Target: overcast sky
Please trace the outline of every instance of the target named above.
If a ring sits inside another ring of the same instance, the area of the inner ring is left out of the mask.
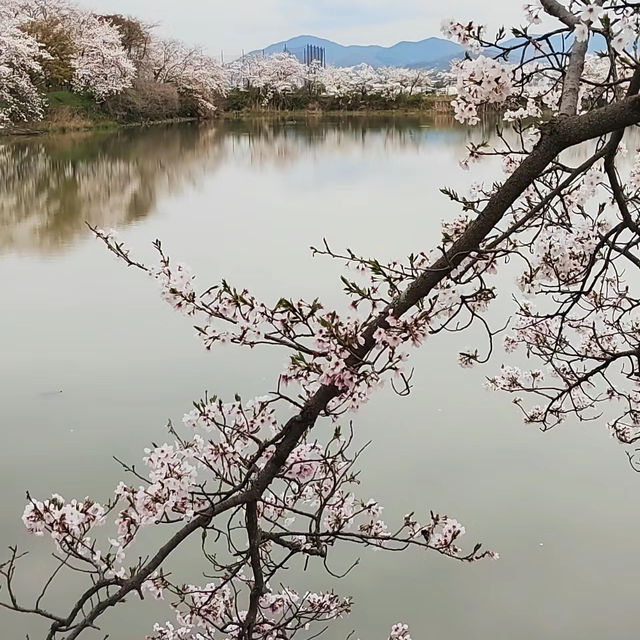
[[[82,5],[103,13],[120,13],[136,16],[146,21],[157,23],[162,33],[195,44],[200,44],[217,55],[222,48],[228,58],[298,35],[309,34],[327,38],[345,44],[378,44],[388,46],[402,40],[416,40],[439,35],[441,18],[479,19],[490,27],[495,27],[504,22],[510,25],[523,23],[522,0],[495,0],[491,2],[479,0],[205,0],[75,0]]]

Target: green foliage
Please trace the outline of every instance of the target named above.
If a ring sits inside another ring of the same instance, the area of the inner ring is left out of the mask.
[[[96,110],[96,103],[90,96],[83,94],[79,94],[64,90],[60,90],[47,93],[47,99],[49,103],[49,107],[53,110],[57,108],[64,107],[80,110],[86,112],[91,112]]]
[[[258,91],[250,87],[249,89],[245,90],[234,89],[228,92],[225,98],[223,105],[225,111],[243,111],[261,108],[262,100]]]
[[[92,97],[84,94],[78,94],[65,90],[46,93],[48,108],[45,119],[41,124],[36,123],[33,128],[36,131],[53,131],[62,132],[92,129],[108,129],[117,127],[117,123],[110,119],[102,109],[102,105],[96,104]]]
[[[42,44],[50,57],[42,57],[40,63],[44,72],[42,81],[45,89],[64,89],[70,85],[74,71],[71,61],[74,53],[74,45],[71,33],[58,18],[53,17],[45,19],[34,20],[25,24],[22,28]]]

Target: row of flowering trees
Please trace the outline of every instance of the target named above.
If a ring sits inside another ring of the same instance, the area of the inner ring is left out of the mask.
[[[362,106],[373,100],[393,102],[403,98],[414,96],[419,97],[434,90],[435,72],[427,70],[416,70],[394,67],[373,68],[366,63],[350,67],[324,67],[315,61],[309,65],[301,63],[294,55],[284,52],[270,56],[250,55],[242,58],[226,66],[228,90],[240,93],[245,99],[244,103],[265,106],[291,106],[296,104],[291,97],[302,95],[312,99],[324,100],[330,107],[343,108]]]
[[[45,112],[47,91],[63,89],[91,96],[109,114],[122,118],[146,117],[151,119],[169,115],[212,115],[226,94],[234,93],[243,105],[291,107],[291,96],[302,92],[311,97],[327,96],[335,100],[334,107],[346,107],[361,103],[368,97],[375,96],[392,101],[401,96],[421,95],[432,87],[432,76],[428,72],[391,68],[375,69],[367,65],[345,68],[323,68],[317,64],[305,65],[292,55],[284,53],[266,57],[248,56],[225,66],[197,47],[189,47],[179,41],[158,37],[150,27],[136,20],[117,15],[99,15],[82,9],[65,0],[3,0],[0,8],[0,124],[38,119]]]
[[[463,551],[464,527],[454,519],[419,509],[395,523],[383,521],[379,504],[361,492],[357,470],[359,453],[352,436],[351,416],[385,383],[403,395],[411,388],[409,352],[442,331],[463,331],[474,323],[487,331],[486,351],[479,343],[460,353],[461,365],[486,363],[508,324],[501,364],[489,373],[488,386],[515,395],[527,422],[548,430],[568,418],[603,421],[622,444],[640,441],[640,296],[636,271],[640,268],[640,167],[624,168],[624,131],[640,123],[640,60],[635,44],[640,33],[638,3],[621,0],[570,1],[544,0],[527,6],[519,43],[509,43],[501,32],[491,40],[479,25],[450,22],[449,32],[466,45],[497,48],[497,60],[479,57],[457,66],[459,118],[474,124],[478,109],[489,103],[505,111],[513,129],[491,144],[471,146],[467,163],[497,156],[503,160],[504,176],[492,183],[472,185],[466,193],[447,192],[461,213],[445,223],[441,239],[389,264],[348,250],[336,252],[327,243],[315,252],[330,256],[350,266],[342,280],[351,308],[347,316],[324,307],[320,301],[282,298],[268,303],[226,282],[201,287],[185,265],[171,260],[157,241],[158,263],[142,264],[112,232],[94,232],[121,261],[158,283],[164,299],[189,319],[207,351],[222,343],[282,349],[285,363],[266,395],[247,400],[205,394],[184,417],[184,428],[172,428],[170,442],[146,450],[143,470],[129,466],[130,482],[118,484],[109,502],[29,498],[23,518],[29,533],[49,538],[56,549],[57,567],[41,594],[28,603],[18,601],[13,587],[20,555],[15,548],[3,567],[8,607],[43,618],[49,625],[49,638],[75,639],[95,628],[104,614],[137,593],[172,599],[173,619],[158,623],[149,637],[155,640],[288,640],[311,633],[350,611],[351,601],[330,592],[297,592],[282,582],[284,570],[294,559],[325,564],[336,544],[359,544],[383,550],[429,550],[458,560],[472,561],[497,555],[474,546]],[[172,552],[198,538],[208,565],[206,584],[177,583],[166,566]],[[517,312],[512,324],[486,314],[502,287],[495,275],[509,271],[519,266]],[[76,572],[80,587],[65,611],[45,608],[47,589],[62,571]],[[131,551],[142,530],[168,528],[167,541],[138,559]],[[607,53],[596,75],[587,60],[588,40],[596,33],[605,40]],[[510,365],[509,354],[518,349],[533,360],[527,370]],[[530,32],[543,13],[553,25],[543,35]],[[393,640],[409,639],[406,624],[397,624],[389,634]],[[573,160],[564,151],[581,144],[585,159]],[[549,39],[553,33],[564,35],[559,49]],[[504,55],[527,63],[505,65]],[[398,432],[398,455],[406,443]]]

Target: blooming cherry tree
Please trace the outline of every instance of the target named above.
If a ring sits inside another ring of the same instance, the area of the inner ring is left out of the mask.
[[[64,0],[6,0],[8,12],[12,14],[17,23],[25,25],[32,21],[45,20],[55,20],[71,39],[73,47],[71,62],[73,68],[72,87],[75,91],[89,93],[100,100],[111,94],[118,93],[132,84],[135,73],[135,66],[128,56],[122,44],[120,30],[109,22]]]
[[[158,284],[161,296],[190,322],[206,350],[228,342],[251,348],[276,347],[288,354],[286,365],[263,397],[223,399],[206,393],[184,417],[182,428],[171,427],[167,443],[145,450],[144,471],[125,465],[130,481],[119,483],[109,501],[29,498],[23,519],[29,533],[51,539],[63,568],[87,580],[67,612],[54,613],[42,607],[43,595],[32,605],[23,604],[12,595],[20,553],[14,550],[2,569],[11,608],[44,617],[50,625],[49,638],[73,639],[96,627],[101,616],[134,593],[172,599],[173,619],[156,624],[149,637],[156,640],[285,639],[348,614],[352,601],[333,592],[299,591],[281,582],[284,564],[294,558],[327,563],[336,544],[355,544],[382,550],[428,550],[466,563],[498,555],[462,542],[466,529],[455,519],[418,506],[397,523],[382,518],[382,506],[359,486],[357,470],[362,451],[356,447],[351,418],[374,392],[387,384],[401,396],[411,390],[410,351],[444,330],[462,331],[474,323],[485,329],[488,340],[459,354],[461,365],[472,366],[488,362],[499,334],[504,334],[505,360],[488,375],[487,386],[515,395],[527,422],[548,430],[568,417],[597,420],[606,412],[612,434],[627,445],[640,439],[640,299],[632,272],[640,266],[640,165],[626,173],[618,166],[625,130],[640,123],[640,64],[635,47],[638,6],[621,0],[587,3],[542,0],[525,8],[526,26],[515,30],[517,41],[505,40],[504,30],[488,41],[484,28],[447,21],[448,33],[474,50],[492,48],[498,61],[483,55],[455,66],[459,118],[474,125],[484,104],[498,111],[509,125],[500,129],[497,144],[471,144],[464,165],[499,157],[504,171],[502,182],[473,185],[467,194],[444,191],[461,209],[457,217],[444,223],[439,243],[388,264],[325,244],[314,252],[343,262],[347,268],[341,282],[351,305],[343,315],[315,300],[282,299],[265,302],[225,281],[204,288],[184,264],[173,261],[156,241],[157,264],[142,264],[115,233],[94,228],[95,234],[118,259]],[[166,571],[167,558],[199,532],[212,577],[206,584],[180,584]],[[509,329],[493,328],[486,313],[499,292],[494,279],[508,263],[519,263],[517,315]],[[146,528],[171,528],[167,541],[142,560],[132,561],[132,547]],[[532,35],[528,28],[545,16],[564,37],[558,50],[549,33]],[[587,56],[588,40],[596,31],[604,38],[607,54],[595,62]],[[509,354],[519,349],[535,363],[525,369],[509,362]],[[393,625],[389,639],[411,640],[407,625]],[[376,80],[371,70],[360,68],[357,81],[368,87]],[[576,162],[566,151],[581,144],[587,158]],[[635,29],[628,45],[615,40],[628,29]],[[580,24],[588,26],[585,40],[574,32]]]
[[[128,56],[123,46],[118,28],[106,20],[92,14],[79,12],[74,17],[72,32],[76,50],[72,60],[74,71],[72,82],[73,89],[78,92],[87,91],[100,101],[110,95],[119,93],[132,85],[136,71],[134,63]]]
[[[188,94],[194,96],[198,102],[201,110],[205,115],[215,112],[215,96],[224,95],[226,87],[226,70],[211,57],[207,55],[199,47],[189,47],[178,41],[154,38],[149,48],[146,64],[147,68],[142,72],[148,74],[156,82],[172,84],[183,94]]]
[[[0,5],[0,128],[10,123],[40,118],[43,113],[44,101],[33,80],[42,74],[41,60],[46,54],[38,42],[19,27],[22,23],[9,6]]]

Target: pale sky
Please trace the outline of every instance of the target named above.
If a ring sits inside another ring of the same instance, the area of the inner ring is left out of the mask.
[[[522,0],[495,0],[491,2],[479,0],[204,0],[75,0],[81,5],[102,13],[120,13],[138,17],[148,22],[157,23],[162,34],[203,46],[216,56],[224,49],[226,58],[236,57],[242,52],[265,47],[270,44],[303,34],[309,34],[334,40],[342,44],[376,44],[388,46],[402,40],[416,40],[439,35],[442,18],[475,19],[493,28],[505,23],[509,26],[523,24]]]

